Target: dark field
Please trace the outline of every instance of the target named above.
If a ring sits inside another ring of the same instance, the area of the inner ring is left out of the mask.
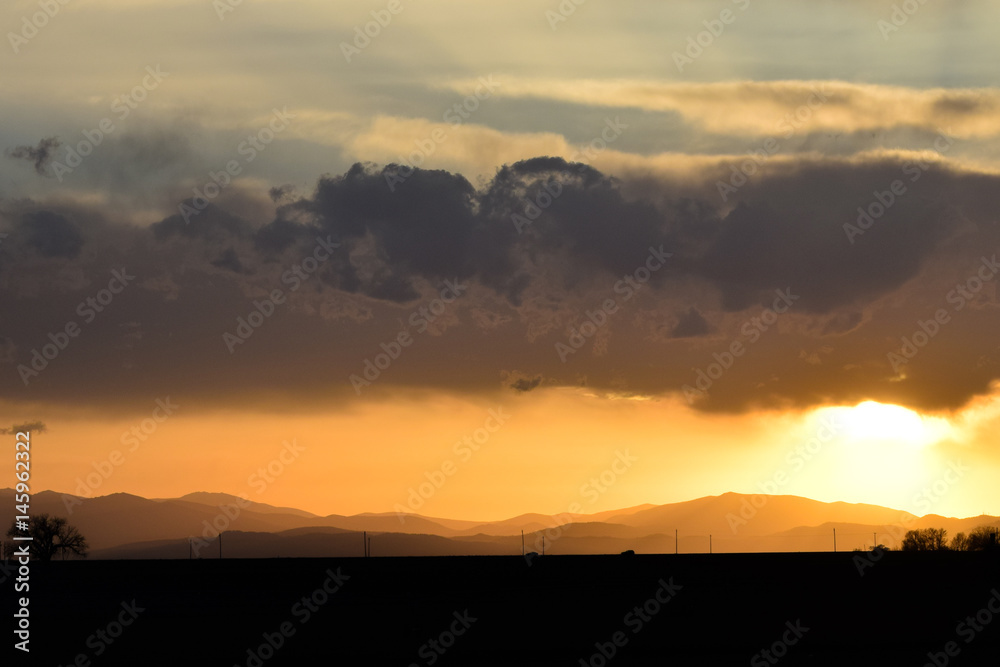
[[[11,649],[14,611],[10,578],[2,584],[8,651],[18,664],[167,665],[548,665],[702,664],[932,665],[928,652],[936,653],[937,665],[997,665],[1000,661],[1000,615],[987,607],[1000,608],[1000,558],[981,553],[888,553],[859,576],[854,554],[748,554],[633,556],[545,556],[529,565],[520,557],[135,561],[76,561],[31,564],[31,656]]]

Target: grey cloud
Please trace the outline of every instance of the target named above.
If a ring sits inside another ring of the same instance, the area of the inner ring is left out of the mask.
[[[15,147],[6,151],[7,156],[13,159],[17,159],[26,160],[32,163],[35,170],[39,175],[49,177],[47,169],[49,164],[54,157],[55,151],[61,144],[60,140],[56,137],[42,138],[36,146],[23,145]]]
[[[538,387],[542,383],[543,377],[540,375],[532,376],[528,376],[524,374],[515,372],[509,374],[505,381],[507,386],[518,393],[526,393]]]
[[[680,317],[677,324],[669,335],[673,338],[685,338],[701,336],[709,333],[710,329],[708,323],[698,310],[694,307],[690,307],[687,312]]]
[[[19,328],[0,331],[16,354],[5,368],[11,380],[55,325],[73,317],[75,306],[107,278],[108,266],[136,266],[138,278],[30,388],[31,396],[55,400],[113,402],[175,389],[209,405],[270,392],[317,404],[356,396],[346,378],[410,324],[409,315],[428,302],[444,280],[461,280],[470,290],[447,309],[442,335],[422,337],[385,374],[385,385],[476,392],[506,388],[521,392],[582,383],[596,390],[658,394],[674,392],[694,380],[692,367],[705,365],[738,334],[742,310],[770,303],[775,289],[788,287],[801,296],[782,331],[768,332],[696,407],[705,410],[740,410],[753,405],[807,404],[854,396],[860,386],[874,394],[931,406],[959,403],[988,385],[992,366],[969,372],[961,362],[940,365],[933,350],[922,352],[919,383],[893,382],[884,355],[927,309],[870,317],[883,297],[925,293],[926,267],[950,253],[1000,247],[1000,232],[991,217],[997,178],[929,167],[899,200],[852,244],[842,228],[902,171],[899,162],[810,164],[758,174],[728,205],[704,196],[713,184],[658,183],[652,175],[622,184],[591,168],[549,157],[501,167],[493,180],[477,188],[457,173],[416,170],[391,189],[386,179],[406,174],[399,166],[356,165],[341,175],[324,176],[310,195],[282,199],[270,222],[260,225],[212,204],[189,220],[174,214],[149,227],[88,225],[87,252],[66,263],[75,271],[73,288],[47,292],[51,263],[23,261],[3,245],[0,285],[35,280],[36,292],[0,287],[0,308],[18,319]],[[564,363],[553,349],[610,295],[619,298],[620,311],[601,325],[599,345],[590,340]],[[267,293],[283,288],[289,301],[231,354],[222,341]],[[643,264],[651,245],[675,254],[628,303],[612,287]],[[282,273],[313,253],[319,237],[342,243],[293,294]],[[820,338],[833,349],[820,365],[805,364],[787,350],[816,349]],[[511,217],[525,214],[526,202],[536,202],[538,212],[520,234]],[[67,210],[49,226],[63,232],[42,237],[73,238]],[[671,338],[636,325],[638,321],[668,323],[676,316]],[[5,383],[0,398],[18,400],[24,388],[17,381]],[[47,252],[68,253],[72,245],[38,242]],[[349,307],[366,316],[327,316]],[[958,324],[948,335],[979,336]],[[128,336],[127,322],[141,327],[142,337]],[[940,278],[940,301],[950,287]]]
[[[34,421],[20,424],[16,424],[8,428],[0,428],[0,434],[7,435],[13,435],[20,432],[28,432],[41,433],[47,430],[46,425],[40,421]]]
[[[240,260],[235,250],[231,247],[225,249],[219,257],[210,262],[214,267],[226,269],[235,273],[245,273],[246,269]]]
[[[23,238],[27,245],[40,255],[46,257],[58,257],[72,259],[78,256],[84,243],[84,239],[78,228],[64,216],[47,210],[24,213],[15,231],[17,235]]]

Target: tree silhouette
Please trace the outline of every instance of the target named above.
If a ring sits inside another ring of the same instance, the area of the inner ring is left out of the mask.
[[[971,531],[968,537],[968,548],[970,551],[975,550],[995,550],[1000,549],[1000,527],[994,526],[983,525],[977,527]]]
[[[27,533],[34,539],[28,542],[30,555],[39,560],[48,561],[61,552],[63,556],[68,552],[74,555],[86,557],[89,546],[86,539],[75,527],[68,524],[67,519],[60,517],[50,517],[47,513],[29,517]],[[6,533],[8,537],[22,536],[24,531],[18,528],[15,521]]]
[[[954,537],[950,545],[950,549],[956,551],[969,551],[969,539],[963,532],[959,532]]]
[[[948,549],[946,540],[947,530],[938,528],[927,528],[907,531],[903,539],[901,547],[902,551],[929,551],[944,550]]]

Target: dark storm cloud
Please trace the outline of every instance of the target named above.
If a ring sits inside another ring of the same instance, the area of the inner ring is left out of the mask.
[[[276,203],[281,203],[292,198],[294,194],[294,186],[285,184],[287,185],[278,186],[270,188],[268,194],[272,201]]]
[[[219,257],[210,262],[214,267],[226,269],[235,273],[245,273],[246,269],[243,265],[234,249],[230,247],[225,249]]]
[[[324,272],[324,279],[336,287],[391,301],[404,302],[416,299],[415,280],[439,281],[447,278],[474,279],[517,305],[532,279],[527,266],[542,255],[557,256],[569,263],[563,278],[568,286],[592,276],[595,270],[616,274],[631,272],[644,261],[650,246],[658,247],[669,239],[662,214],[650,203],[625,201],[613,180],[584,165],[570,164],[559,158],[538,158],[502,168],[487,187],[479,192],[463,176],[442,171],[416,170],[411,173],[394,164],[381,170],[357,164],[344,175],[321,179],[313,196],[281,207],[277,220],[257,231],[257,247],[279,250],[312,233],[329,234],[345,243],[348,252],[371,243],[376,264],[371,279],[359,280],[357,266],[344,264]],[[292,216],[309,221],[293,224]],[[655,278],[661,281],[670,271],[664,271]]]
[[[770,287],[792,285],[803,292],[802,309],[824,313],[859,299],[871,299],[892,290],[916,275],[925,259],[943,239],[955,233],[959,221],[954,209],[961,204],[962,178],[935,166],[924,171],[912,163],[906,172],[895,162],[887,161],[848,169],[826,166],[807,167],[788,177],[768,180],[746,193],[746,198],[726,217],[710,247],[698,260],[698,271],[721,289],[726,309],[741,310],[754,302],[754,296]],[[981,213],[984,193],[980,193],[969,212]],[[909,189],[900,196],[890,191],[895,180]],[[852,225],[862,233],[852,237],[843,225]]]
[[[518,373],[511,373],[507,379],[507,386],[515,391],[519,393],[526,393],[538,387],[542,383],[543,377],[539,375],[531,377]]]
[[[147,228],[88,225],[87,254],[69,212],[32,211],[12,230],[39,254],[69,258],[58,292],[48,286],[50,266],[26,263],[0,245],[0,308],[19,322],[0,331],[14,357],[0,366],[11,382],[2,383],[1,400],[43,399],[114,404],[174,391],[209,406],[268,394],[317,405],[358,397],[347,379],[405,330],[415,341],[382,375],[384,385],[471,392],[508,388],[522,393],[548,386],[582,386],[621,393],[670,394],[695,381],[695,372],[741,336],[741,325],[774,299],[774,290],[789,288],[801,297],[780,325],[768,330],[695,407],[706,410],[729,410],[879,396],[931,407],[959,405],[1000,376],[1000,365],[990,361],[996,343],[981,348],[1000,310],[986,302],[964,311],[944,334],[959,342],[921,352],[906,380],[895,376],[885,354],[942,303],[967,263],[1000,248],[994,206],[998,178],[929,165],[857,236],[844,231],[898,180],[908,179],[903,160],[809,162],[761,171],[725,203],[715,195],[714,175],[694,184],[659,182],[653,174],[620,182],[589,167],[541,157],[500,168],[493,179],[478,188],[456,173],[357,164],[342,175],[323,176],[308,197],[279,192],[276,214],[263,226],[212,204],[188,220],[174,214]],[[76,312],[76,305],[108,283],[110,269],[124,266],[137,277],[27,389],[15,370]],[[415,326],[446,281],[457,281],[468,289],[444,309],[427,334]],[[658,249],[673,254],[633,298],[617,288]],[[267,315],[233,351],[222,341],[256,310]],[[589,320],[596,329],[568,359],[554,352]],[[610,297],[616,300],[615,313],[600,310]],[[281,304],[262,301],[282,289]],[[878,305],[891,296],[893,309]]]
[[[564,254],[578,271],[588,274],[596,269],[615,274],[631,273],[644,261],[650,247],[676,242],[668,233],[666,215],[647,202],[630,202],[623,197],[615,181],[586,165],[568,163],[560,158],[537,158],[500,169],[482,198],[482,207],[506,228],[513,227],[513,233],[507,239],[530,252]],[[668,274],[670,269],[655,275],[658,281]]]
[[[44,210],[26,213],[22,217],[14,233],[23,238],[28,247],[40,255],[46,257],[58,257],[71,259],[78,256],[83,245],[84,240],[78,228],[62,215],[49,211]]]
[[[182,237],[215,241],[226,241],[233,237],[246,238],[250,237],[253,231],[249,223],[212,204],[208,204],[199,214],[193,215],[187,220],[178,213],[150,226],[156,240],[165,240],[174,237]],[[193,201],[188,200],[183,203],[195,210]]]
[[[701,336],[709,333],[710,328],[706,320],[698,311],[695,307],[690,307],[688,311],[681,316],[677,324],[670,335],[673,338],[684,338]]]
[[[6,151],[6,155],[13,159],[19,159],[26,160],[32,163],[36,172],[42,176],[49,176],[47,169],[55,154],[56,149],[62,144],[57,137],[51,137],[41,139],[36,147],[24,145],[15,147]]]

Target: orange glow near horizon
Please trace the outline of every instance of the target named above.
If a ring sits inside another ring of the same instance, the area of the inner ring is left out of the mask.
[[[49,422],[49,431],[38,435],[36,487],[92,497],[121,491],[151,498],[177,497],[197,490],[244,494],[254,501],[303,509],[317,514],[408,511],[429,516],[492,521],[528,512],[564,513],[577,504],[583,514],[649,503],[662,504],[728,492],[789,494],[824,500],[880,504],[913,512],[965,516],[1000,510],[1000,493],[992,485],[979,483],[998,471],[997,453],[986,447],[987,423],[996,423],[995,411],[962,413],[951,420],[918,414],[903,407],[866,402],[853,407],[832,406],[801,413],[706,415],[694,412],[678,401],[659,399],[640,401],[594,396],[578,390],[541,390],[496,402],[439,395],[389,404],[373,403],[347,411],[324,414],[253,415],[226,413],[184,415],[183,406],[136,447],[126,434],[143,420]],[[957,461],[974,468],[927,507],[913,499]]]

